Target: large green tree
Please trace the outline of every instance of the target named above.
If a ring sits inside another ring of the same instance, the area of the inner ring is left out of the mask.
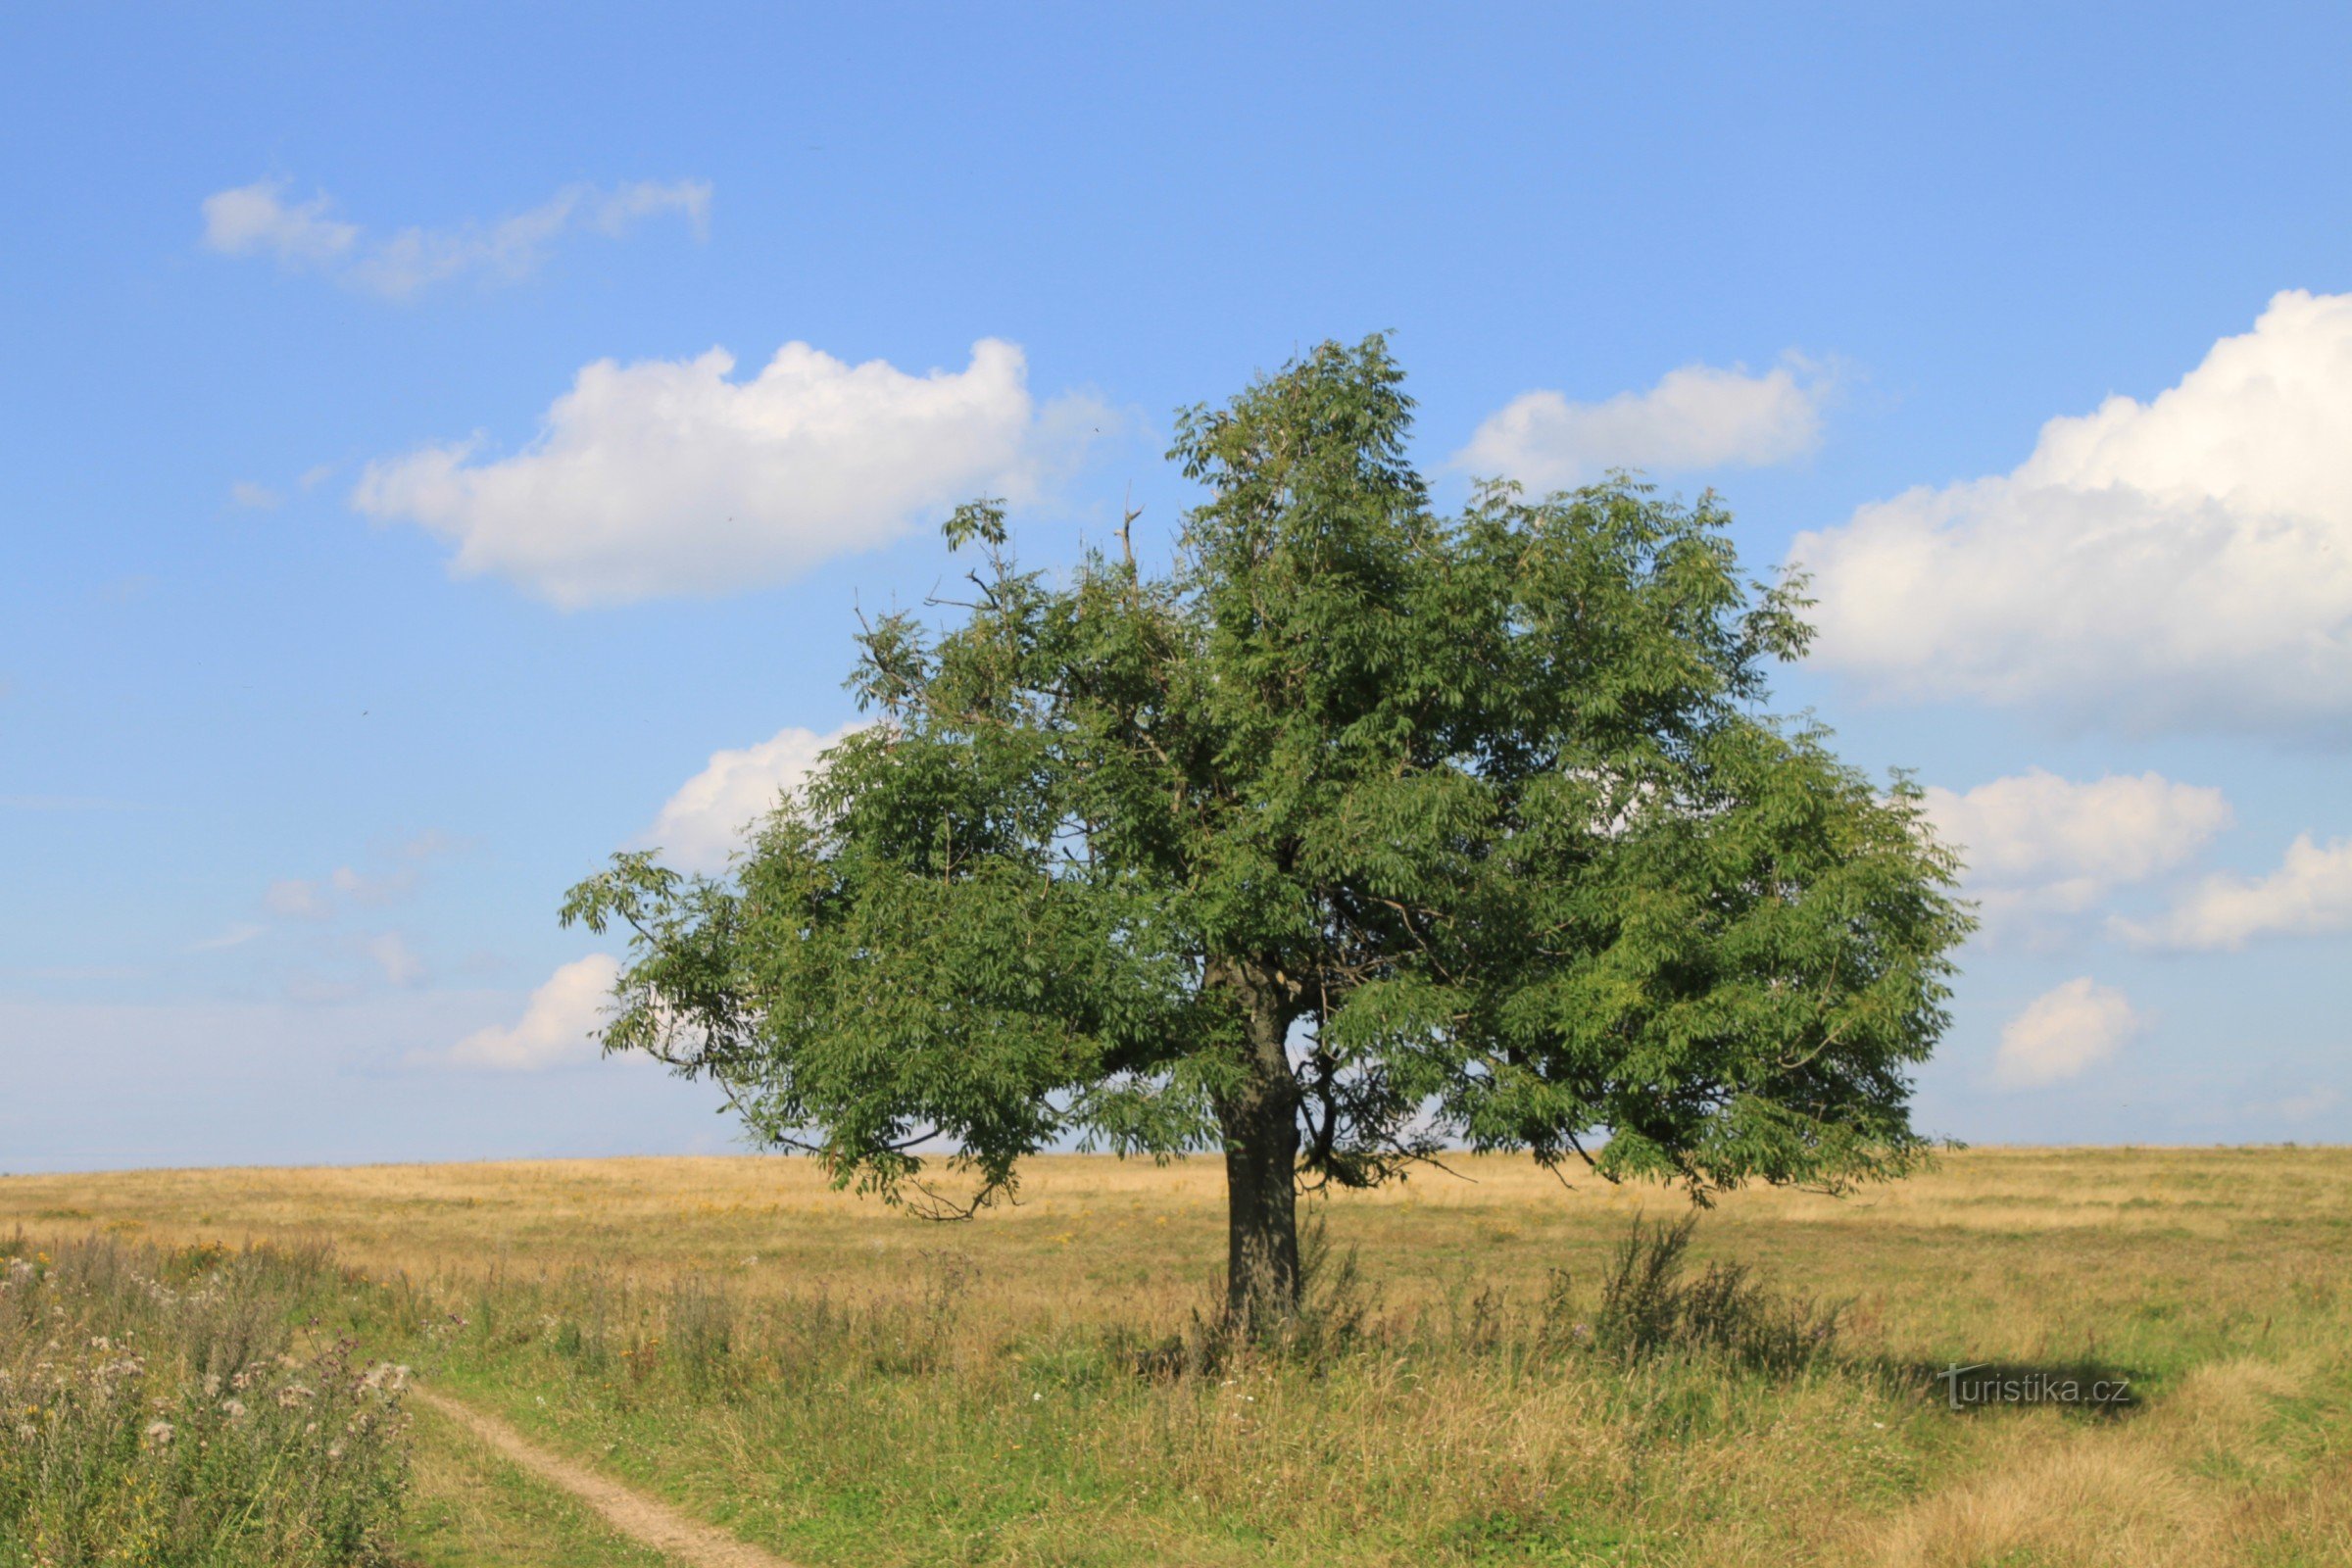
[[[1744,579],[1713,500],[1677,506],[1625,478],[1535,501],[1497,484],[1442,518],[1404,452],[1412,406],[1383,340],[1320,347],[1222,407],[1184,413],[1172,457],[1204,490],[1166,575],[1146,575],[1123,548],[1057,574],[1019,569],[993,503],[959,510],[948,532],[984,561],[944,626],[897,613],[868,624],[851,687],[877,722],[847,739],[758,827],[728,879],[684,878],[635,854],[571,891],[564,919],[635,932],[604,1043],[718,1082],[760,1139],[817,1151],[840,1180],[943,1206],[919,1148],[950,1143],[969,1206],[1010,1191],[1020,1156],[1067,1139],[1129,1153],[1222,1151],[1230,1195],[1229,1306],[1245,1322],[1287,1310],[1298,1295],[1297,1195],[1306,1186],[1377,1184],[1450,1143],[1588,1163],[1606,1178],[1675,1178],[1699,1194],[1752,1180],[1835,1185],[1898,1172],[1919,1155],[1906,1077],[1942,1030],[1950,954],[1969,922],[1908,783],[1879,787],[1832,755],[1823,731],[1767,714],[1764,669],[1800,654],[1808,635],[1793,589]]]

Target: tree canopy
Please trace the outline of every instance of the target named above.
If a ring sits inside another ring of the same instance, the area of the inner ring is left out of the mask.
[[[1627,476],[1540,500],[1494,483],[1444,517],[1405,454],[1412,405],[1384,340],[1319,347],[1223,406],[1183,413],[1171,458],[1204,490],[1164,574],[1102,551],[1056,574],[1020,567],[996,503],[959,509],[947,533],[977,558],[967,602],[867,623],[850,687],[872,717],[759,824],[728,878],[685,878],[635,853],[571,891],[563,917],[635,937],[604,1041],[719,1083],[758,1138],[820,1152],[839,1180],[944,1203],[920,1148],[945,1140],[979,1203],[1011,1189],[1021,1156],[1061,1142],[1152,1155],[1222,1150],[1232,1198],[1231,1304],[1252,1317],[1296,1295],[1295,1195],[1303,1185],[1375,1185],[1446,1146],[1524,1151],[1614,1179],[1671,1177],[1700,1195],[1752,1180],[1834,1185],[1901,1172],[1924,1149],[1908,1118],[1909,1077],[1944,1028],[1950,955],[1970,923],[1908,780],[1878,784],[1834,756],[1826,731],[1768,712],[1765,671],[1806,646],[1800,584],[1744,578],[1714,498],[1680,505]]]

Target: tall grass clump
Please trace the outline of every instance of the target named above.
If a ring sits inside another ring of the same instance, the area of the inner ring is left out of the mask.
[[[350,1341],[301,1344],[293,1322],[309,1298],[333,1279],[322,1254],[205,1246],[172,1250],[97,1239],[38,1248],[21,1236],[0,1239],[0,1568],[64,1568],[131,1563],[163,1568],[233,1568],[262,1563],[297,1568],[389,1563],[408,1468],[401,1398],[407,1369],[356,1361]]]
[[[1773,1291],[1743,1262],[1716,1261],[1690,1276],[1688,1251],[1697,1217],[1692,1213],[1673,1222],[1648,1223],[1637,1216],[1612,1252],[1589,1328],[1592,1348],[1630,1364],[1672,1353],[1721,1357],[1761,1371],[1784,1372],[1798,1370],[1829,1352],[1836,1341],[1843,1308]],[[1567,1299],[1565,1290],[1554,1293],[1555,1303]]]

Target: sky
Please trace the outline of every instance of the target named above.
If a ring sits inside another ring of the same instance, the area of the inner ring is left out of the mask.
[[[1828,723],[1858,766],[1913,771],[1984,913],[1915,1108],[1924,1131],[1977,1143],[2329,1142],[2352,1128],[2352,12],[2340,6],[1292,6],[8,7],[0,33],[0,1170],[719,1151],[737,1146],[713,1096],[588,1040],[618,948],[557,925],[563,890],[630,846],[720,868],[735,833],[858,712],[843,688],[858,611],[917,605],[953,573],[936,524],[974,494],[1007,496],[1025,561],[1063,564],[1140,505],[1139,551],[1160,561],[1193,492],[1163,460],[1176,409],[1223,399],[1315,341],[1388,331],[1419,403],[1414,454],[1448,508],[1485,475],[1550,489],[1635,466],[1671,494],[1721,493],[1747,567],[1811,571],[1820,638],[1774,702]]]

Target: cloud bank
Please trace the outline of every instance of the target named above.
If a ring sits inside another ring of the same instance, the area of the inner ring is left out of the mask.
[[[2221,789],[2181,784],[2153,772],[2078,782],[2036,768],[1959,792],[1933,786],[1924,790],[1924,809],[1943,841],[1962,849],[1970,894],[1979,901],[1988,922],[1997,925],[2014,916],[2082,913],[2118,886],[2143,881],[2183,864],[2232,822],[2234,813]]]
[[[441,228],[412,226],[372,242],[359,225],[331,217],[331,200],[322,193],[300,203],[286,201],[287,181],[267,180],[215,193],[201,203],[206,247],[228,256],[270,256],[288,269],[331,273],[350,285],[392,299],[405,299],[428,287],[472,273],[500,283],[517,281],[536,271],[562,237],[583,231],[617,238],[646,219],[674,214],[686,220],[699,239],[707,232],[711,187],[702,180],[637,181],[607,188],[584,183],[568,185],[535,207],[490,222],[471,221]]]
[[[1906,699],[1963,698],[2050,709],[2088,726],[2352,732],[2352,295],[2277,294],[2248,333],[2221,340],[2180,383],[2146,403],[2116,395],[2090,415],[2051,419],[2027,461],[2009,473],[1903,495],[1862,508],[1845,526],[1798,536],[1791,557],[1814,572],[1819,662],[1880,696]]]
[[[2182,950],[2238,951],[2258,937],[2324,935],[2352,929],[2352,840],[2340,839],[2323,846],[2306,833],[2289,845],[2278,869],[2260,878],[2219,872],[2193,885],[2163,917],[2147,923],[2114,920],[2114,930],[2138,945]]]
[[[964,370],[908,374],[880,360],[853,366],[800,342],[787,343],[754,378],[733,380],[734,357],[717,348],[692,360],[590,364],[549,410],[538,441],[513,458],[476,461],[477,441],[436,446],[368,466],[352,503],[376,520],[410,519],[456,545],[455,572],[499,575],[564,609],[669,595],[716,595],[784,581],[830,558],[890,543],[920,518],[986,492],[1024,501],[1077,455],[1107,416],[1089,399],[1064,398],[1040,409],[1029,395],[1022,350],[990,338],[976,343]]]
[[[1759,376],[1742,369],[1693,365],[1670,371],[1647,391],[1622,393],[1601,403],[1573,403],[1558,391],[1539,390],[1522,394],[1482,423],[1452,464],[1479,476],[1511,478],[1538,490],[1568,488],[1596,479],[1611,466],[1670,471],[1776,465],[1806,456],[1819,447],[1822,405],[1830,383],[1801,364],[1789,363]]]

